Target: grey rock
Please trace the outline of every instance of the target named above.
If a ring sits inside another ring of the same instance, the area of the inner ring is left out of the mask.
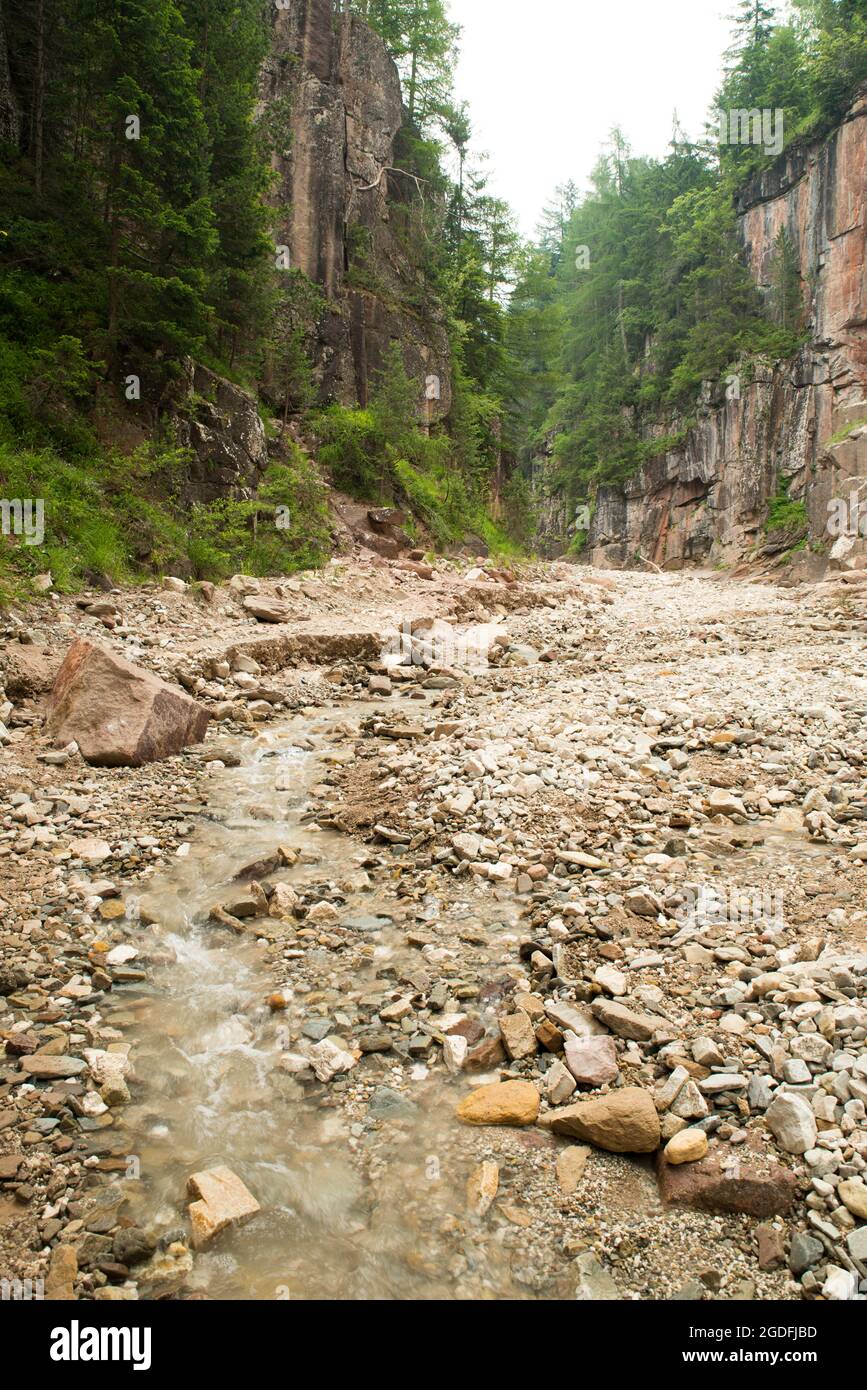
[[[369,1118],[377,1120],[386,1120],[410,1118],[417,1114],[417,1105],[399,1092],[389,1087],[379,1087],[374,1093],[368,1105],[367,1112]]]
[[[818,1239],[804,1232],[796,1232],[792,1239],[788,1262],[790,1271],[796,1275],[800,1275],[824,1256],[824,1247]]]
[[[587,1251],[577,1257],[574,1263],[577,1276],[575,1299],[582,1301],[620,1301],[620,1295],[612,1278],[593,1251]]]

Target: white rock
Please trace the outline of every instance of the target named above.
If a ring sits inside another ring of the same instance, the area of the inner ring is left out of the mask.
[[[610,965],[602,965],[594,972],[594,980],[609,994],[615,997],[627,994],[627,984],[626,979],[622,972]]]
[[[446,1068],[452,1075],[460,1072],[464,1065],[468,1050],[468,1041],[465,1037],[458,1035],[445,1037],[443,1045],[443,1057]]]
[[[790,1154],[802,1154],[815,1147],[818,1133],[816,1119],[810,1107],[801,1096],[784,1092],[777,1095],[765,1113],[766,1120],[780,1147]]]

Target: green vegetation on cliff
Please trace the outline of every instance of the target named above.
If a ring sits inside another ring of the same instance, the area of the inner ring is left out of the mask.
[[[712,126],[704,143],[690,143],[675,124],[669,154],[663,161],[636,157],[616,129],[593,174],[589,193],[580,198],[573,184],[562,187],[527,258],[511,303],[507,342],[519,367],[514,411],[527,425],[516,457],[527,471],[541,454],[553,458],[547,484],[570,500],[585,500],[599,484],[618,484],[670,444],[672,427],[683,434],[704,383],[710,383],[711,399],[722,400],[749,378],[754,357],[785,358],[804,342],[804,307],[810,297],[787,233],[780,232],[774,251],[769,294],[762,298],[751,280],[737,234],[735,194],[747,176],[772,158],[757,146],[720,144]],[[823,133],[844,113],[855,86],[867,77],[867,5],[864,0],[800,0],[792,22],[777,22],[775,8],[758,0],[742,0],[715,111],[783,109],[787,138]]]

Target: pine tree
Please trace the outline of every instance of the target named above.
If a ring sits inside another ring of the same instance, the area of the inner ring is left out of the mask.
[[[451,109],[451,93],[459,27],[449,21],[446,0],[352,0],[352,5],[383,37],[399,68],[410,122],[423,129],[431,120],[447,117]]]
[[[241,342],[251,343],[256,327],[266,314],[269,288],[268,259],[271,247],[265,198],[272,182],[266,152],[255,124],[258,75],[268,47],[270,33],[262,0],[180,0],[188,35],[193,39],[198,78],[198,91],[207,132],[207,156],[210,195],[219,244],[208,270],[208,298],[217,313],[217,350],[232,363]]]
[[[771,266],[771,302],[775,321],[785,329],[800,331],[803,319],[803,301],[799,259],[792,241],[785,227],[781,227],[775,240]]]

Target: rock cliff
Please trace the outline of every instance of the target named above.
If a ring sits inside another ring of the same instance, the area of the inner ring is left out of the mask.
[[[423,185],[394,168],[396,147],[404,117],[398,72],[382,40],[353,14],[332,17],[332,0],[297,0],[289,9],[275,11],[273,46],[262,77],[263,112],[286,132],[275,158],[280,239],[290,250],[291,263],[319,286],[327,305],[316,339],[317,378],[324,396],[348,404],[367,404],[374,375],[392,341],[401,343],[408,372],[418,380],[420,407],[429,375],[439,378],[439,399],[425,407],[433,419],[447,413],[450,403],[449,353],[442,308],[430,291],[424,271]]]
[[[698,408],[698,420],[679,445],[647,465],[623,487],[599,490],[585,554],[593,563],[619,567],[639,563],[639,556],[669,570],[691,563],[734,563],[762,543],[769,502],[784,484],[791,499],[805,502],[811,540],[828,544],[828,502],[847,497],[860,480],[867,486],[867,427],[867,374],[867,270],[864,265],[867,225],[867,90],[858,93],[842,123],[824,140],[792,148],[741,190],[737,206],[741,244],[759,290],[768,294],[774,241],[784,227],[799,260],[810,341],[796,359],[755,365],[754,378],[737,386],[707,383]],[[679,421],[668,422],[659,433],[677,435]]]

